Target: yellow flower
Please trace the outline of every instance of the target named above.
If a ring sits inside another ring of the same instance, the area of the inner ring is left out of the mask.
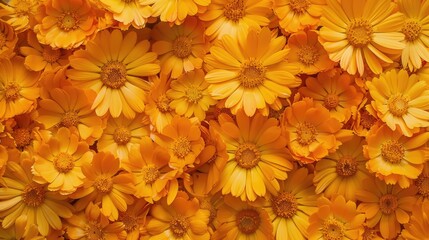
[[[100,0],[105,9],[113,13],[113,19],[118,20],[122,26],[123,24],[125,28],[131,25],[136,28],[141,28],[145,27],[147,20],[151,15],[152,11],[151,7],[141,3],[137,0]]]
[[[424,202],[420,204],[415,204],[410,215],[410,221],[406,224],[403,226],[406,227],[402,230],[401,235],[404,239],[411,240],[420,240],[424,238],[422,237],[428,237],[429,235],[429,215],[428,217],[429,209],[429,202]]]
[[[396,4],[390,0],[357,0],[347,1],[327,0],[327,6],[322,14],[321,21],[320,40],[327,51],[331,59],[336,62],[340,62],[340,66],[350,74],[358,73],[363,76],[366,64],[374,74],[380,74],[384,65],[393,63],[391,56],[396,54],[400,54],[405,45],[403,44],[404,34],[400,33],[403,20],[403,14],[396,12]]]
[[[38,8],[44,1],[34,0],[11,0],[6,3],[0,2],[0,16],[2,19],[6,19],[7,23],[9,23],[15,30],[19,32],[23,32],[29,28],[34,27],[35,23],[34,15],[36,14]]]
[[[222,173],[217,189],[222,189],[222,194],[231,194],[236,197],[240,197],[242,201],[255,201],[258,196],[262,197],[268,193],[275,194],[280,190],[279,180],[284,180],[288,177],[287,172],[293,169],[292,163],[288,153],[285,147],[286,143],[285,139],[281,134],[281,130],[276,119],[272,118],[268,118],[258,114],[251,118],[248,117],[241,111],[237,113],[235,122],[228,114],[221,114],[219,117],[219,123],[212,121],[210,123],[221,136],[225,143],[227,152],[229,157]]]
[[[121,31],[116,29],[111,32],[105,30],[97,34],[97,36],[86,45],[86,49],[76,51],[70,58],[71,69],[67,71],[67,75],[73,82],[77,86],[84,89],[93,89],[97,94],[92,106],[98,116],[103,116],[109,110],[111,117],[118,117],[122,113],[128,118],[134,118],[136,113],[141,113],[144,109],[144,103],[146,92],[149,88],[148,83],[141,78],[157,74],[160,70],[159,65],[155,62],[157,57],[156,53],[148,52],[150,44],[147,40],[137,41],[137,33],[134,31],[129,31],[124,37]]]
[[[308,27],[317,27],[319,23],[323,8],[326,4],[325,0],[274,0],[274,12],[279,19],[279,25],[287,32],[298,32],[298,31]]]
[[[0,57],[6,58],[10,58],[12,55],[16,44],[18,40],[18,38],[14,30],[11,25],[10,25],[6,22],[0,20]]]
[[[398,127],[404,135],[410,137],[420,127],[429,127],[429,100],[427,96],[429,93],[429,86],[427,82],[419,79],[417,75],[413,74],[409,75],[405,70],[392,70],[385,73],[381,74],[379,78],[373,78],[373,80],[366,83],[373,100],[371,103],[373,107],[376,111],[379,118],[388,125],[390,129],[394,130]]]
[[[301,80],[295,76],[299,71],[298,67],[285,61],[288,50],[284,49],[286,39],[282,36],[274,38],[268,28],[264,28],[259,32],[253,29],[249,33],[244,35],[240,35],[236,38],[229,36],[225,36],[214,46],[210,49],[211,54],[206,56],[205,61],[209,70],[205,77],[206,81],[210,83],[209,91],[214,99],[221,100],[225,100],[225,107],[230,108],[233,114],[236,114],[239,109],[244,109],[247,116],[253,116],[257,109],[263,111],[264,115],[268,115],[268,105],[273,103],[279,98],[288,98],[291,94],[290,88],[300,86]]]

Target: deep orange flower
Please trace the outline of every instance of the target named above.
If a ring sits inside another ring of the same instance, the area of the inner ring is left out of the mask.
[[[323,8],[326,4],[326,0],[274,0],[274,13],[278,16],[279,20],[279,25],[287,32],[291,33],[296,32],[305,28],[313,28],[318,26],[322,12]]]

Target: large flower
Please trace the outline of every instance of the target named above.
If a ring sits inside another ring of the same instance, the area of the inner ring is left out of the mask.
[[[9,0],[7,5],[0,1],[0,17],[8,22],[17,32],[22,32],[34,26],[35,22],[34,16],[36,13],[39,6],[44,1],[34,0]]]
[[[244,109],[246,115],[253,116],[258,109],[264,112],[264,115],[268,115],[268,105],[276,102],[279,98],[288,98],[291,94],[290,88],[300,86],[301,80],[294,75],[299,73],[298,67],[285,61],[288,50],[284,49],[286,39],[282,36],[278,37],[273,37],[268,27],[258,31],[253,29],[247,34],[242,34],[235,38],[228,36],[223,37],[218,43],[210,49],[211,54],[206,57],[205,61],[209,70],[205,78],[210,85],[209,90],[214,99],[225,100],[225,107],[230,108],[234,114],[240,109]]]
[[[155,63],[157,57],[156,53],[148,52],[150,44],[146,39],[137,43],[137,34],[134,30],[129,32],[123,37],[121,30],[114,30],[110,32],[107,30],[101,32],[91,41],[87,45],[85,50],[77,50],[70,58],[70,65],[73,68],[67,71],[67,75],[73,82],[77,86],[86,89],[93,89],[97,94],[92,106],[98,116],[103,116],[109,110],[112,117],[117,117],[122,113],[128,118],[134,118],[136,113],[143,112],[146,92],[149,88],[148,83],[141,78],[157,74],[160,69],[159,65]]]
[[[125,0],[127,1],[119,0],[99,0],[105,6],[107,10],[113,13],[113,18],[121,23],[125,28],[132,24],[136,28],[141,28],[145,27],[147,20],[152,14],[152,10],[150,6],[141,3],[137,0]]]
[[[327,51],[331,59],[336,62],[340,62],[341,67],[351,74],[358,72],[363,76],[365,69],[365,63],[373,73],[378,74],[382,73],[382,66],[393,62],[391,58],[391,54],[400,54],[404,46],[403,40],[405,36],[400,32],[403,20],[403,15],[396,12],[396,4],[389,0],[381,0],[377,1],[369,0],[357,0],[347,1],[327,0],[327,6],[324,11],[321,18],[320,40]]]

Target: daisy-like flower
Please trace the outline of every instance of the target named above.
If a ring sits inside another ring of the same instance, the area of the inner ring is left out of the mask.
[[[127,211],[119,213],[118,222],[122,222],[124,226],[124,229],[127,235],[126,240],[134,240],[143,239],[139,237],[144,236],[141,232],[141,227],[146,225],[146,218],[150,209],[150,204],[142,199],[136,199],[134,203],[127,208]]]
[[[8,23],[1,20],[0,21],[0,40],[1,38],[0,45],[0,57],[7,58],[11,57],[18,39],[18,38],[12,26],[8,24]]]
[[[306,28],[311,27],[316,27],[319,23],[323,8],[326,4],[326,0],[274,0],[274,12],[279,19],[279,23],[282,28],[287,32],[297,32]]]
[[[2,220],[2,227],[7,228],[11,227],[17,223],[19,216],[26,215],[27,219],[25,228],[29,229],[32,225],[36,225],[40,235],[47,236],[51,229],[58,230],[62,229],[62,223],[61,218],[68,218],[72,216],[72,207],[67,201],[67,197],[47,190],[46,185],[42,185],[37,183],[32,180],[33,176],[31,173],[32,161],[28,158],[22,158],[17,161],[8,161],[6,171],[3,179],[6,185],[0,188],[0,217]]]
[[[38,8],[42,1],[36,0],[11,0],[6,3],[0,2],[0,18],[5,19],[17,32],[22,32],[34,26],[35,22],[34,16],[36,13]]]
[[[149,88],[148,83],[141,78],[157,74],[160,69],[159,65],[155,62],[157,57],[156,53],[148,52],[150,47],[149,41],[145,40],[137,42],[137,32],[131,31],[124,36],[120,30],[115,29],[111,32],[105,30],[97,34],[95,38],[86,45],[86,49],[76,51],[70,58],[71,69],[67,71],[67,75],[73,82],[77,86],[84,89],[93,89],[97,94],[92,106],[98,116],[102,116],[109,111],[112,117],[118,117],[122,113],[128,118],[134,118],[136,113],[141,113],[144,109],[144,103],[146,92]]]
[[[129,173],[120,172],[120,161],[110,153],[99,152],[95,155],[91,164],[86,164],[82,166],[82,171],[84,174],[86,179],[83,186],[69,196],[77,201],[74,206],[79,211],[85,209],[89,203],[100,204],[101,213],[112,221],[117,220],[120,212],[126,211],[128,205],[132,204],[134,200],[132,196],[135,192],[135,188],[133,176]]]
[[[396,130],[397,126],[405,136],[412,136],[414,130],[418,129],[420,127],[429,127],[429,99],[426,97],[429,93],[429,86],[427,82],[419,79],[417,75],[413,74],[409,75],[405,70],[394,70],[381,74],[379,78],[373,78],[373,80],[366,83],[373,100],[371,103],[373,107],[376,111],[379,118],[389,126],[392,130]]]
[[[210,211],[200,207],[200,204],[197,198],[190,199],[188,195],[184,192],[179,192],[179,193],[175,200],[169,206],[164,199],[152,206],[150,212],[151,218],[148,218],[146,227],[147,234],[149,235],[148,239],[173,240],[185,239],[200,240],[208,240],[210,237],[207,226],[209,221]]]
[[[309,77],[306,80],[306,85],[299,89],[299,93],[304,97],[311,97],[316,102],[320,103],[329,110],[330,114],[341,122],[347,122],[362,100],[363,95],[355,86],[353,77],[345,72],[341,73],[339,69],[335,69],[330,71],[318,73],[317,78]]]
[[[203,59],[208,49],[208,44],[204,36],[204,28],[201,22],[196,18],[190,17],[182,24],[178,26],[176,25],[171,26],[167,23],[161,22],[156,25],[151,33],[153,40],[152,51],[156,52],[159,56],[161,68],[161,74],[171,74],[171,78],[177,78],[184,72],[189,72],[196,69],[200,69],[202,66]]]
[[[254,28],[247,34],[242,34],[235,38],[228,36],[223,37],[218,43],[210,49],[211,54],[206,56],[205,61],[209,70],[205,78],[210,85],[209,90],[214,99],[221,100],[225,100],[225,107],[230,108],[233,114],[236,114],[239,109],[243,109],[247,116],[253,116],[257,109],[263,111],[268,115],[268,105],[274,103],[279,98],[288,98],[291,94],[290,88],[300,86],[301,80],[294,75],[299,73],[299,68],[295,65],[289,63],[285,60],[288,50],[284,48],[286,39],[282,36],[274,38],[268,28],[264,28],[258,32]]]
[[[241,239],[245,240],[256,239],[261,239],[266,240],[273,239],[273,228],[268,214],[264,209],[251,206],[248,202],[242,202],[240,199],[229,196],[225,196],[225,202],[219,209],[216,217],[219,225],[212,236],[212,240],[231,239]]]
[[[394,184],[398,183],[402,188],[406,188],[410,186],[412,179],[416,179],[422,172],[424,164],[429,159],[429,148],[425,145],[429,139],[429,132],[425,132],[418,134],[416,134],[412,137],[406,137],[398,131],[393,131],[385,125],[383,125],[377,129],[373,129],[367,136],[367,145],[364,146],[364,154],[369,159],[366,164],[367,169],[371,172],[376,173],[376,176],[389,184]]]
[[[235,122],[228,114],[221,114],[219,117],[219,123],[212,121],[210,123],[221,136],[225,143],[228,155],[228,159],[222,174],[217,188],[222,190],[222,194],[231,194],[236,197],[240,197],[242,201],[254,201],[258,196],[262,197],[268,193],[275,194],[280,190],[279,180],[285,180],[287,177],[287,172],[292,170],[292,164],[290,160],[289,154],[285,148],[286,140],[281,134],[281,129],[277,120],[273,118],[267,118],[258,113],[252,118],[246,116],[243,111],[237,113]]]
[[[283,131],[286,136],[288,142],[287,143],[293,157],[303,163],[309,163],[320,160],[325,157],[330,153],[335,151],[342,143],[345,139],[344,138],[352,135],[351,131],[342,129],[343,125],[335,118],[331,116],[329,110],[318,103],[316,103],[310,98],[305,98],[294,103],[290,107],[286,107],[282,120]]]
[[[50,191],[58,191],[64,195],[70,194],[76,191],[78,187],[82,186],[86,177],[82,172],[81,167],[85,164],[90,164],[94,153],[90,151],[87,142],[79,141],[79,137],[75,134],[71,133],[69,129],[65,128],[60,128],[56,134],[50,138],[48,142],[42,143],[35,148],[35,161],[33,165],[33,173],[37,182],[41,184],[48,183],[47,189]]]
[[[401,233],[401,237],[408,240],[421,240],[423,236],[425,237],[429,236],[429,215],[428,217],[429,209],[429,203],[428,201],[420,204],[415,204],[410,215],[410,220],[406,225],[405,223],[404,228]]]
[[[37,14],[35,15],[37,22],[34,30],[37,35],[37,38],[42,44],[49,45],[54,48],[63,48],[67,49],[76,48],[90,40],[96,32],[97,27],[96,20],[96,14],[89,0],[47,0],[42,3],[38,10]]]
[[[24,58],[16,57],[11,60],[3,58],[0,59],[0,119],[8,118],[28,112],[33,109],[37,98],[39,97],[39,86],[38,88],[39,73],[28,71],[24,65]]]
[[[362,234],[364,229],[363,224],[365,220],[365,216],[357,211],[355,202],[351,201],[346,201],[343,196],[339,195],[331,200],[321,196],[318,200],[318,210],[314,214],[310,216],[309,222],[310,224],[308,230],[309,240],[324,239],[362,239]]]
[[[308,74],[314,74],[325,71],[329,69],[333,68],[335,63],[329,59],[329,57],[326,51],[323,47],[318,40],[318,33],[313,30],[309,31],[302,31],[292,34],[288,39],[287,45],[290,49],[287,59],[291,62],[298,63],[301,73]]]
[[[199,15],[200,19],[207,22],[207,27],[205,34],[212,40],[217,39],[221,39],[224,35],[228,35],[234,38],[241,34],[245,34],[252,28],[259,29],[262,27],[267,26],[270,22],[269,18],[272,14],[272,1],[268,0],[255,1],[253,0],[212,0],[211,4],[207,8],[205,12]]]
[[[365,167],[366,159],[363,154],[362,146],[364,142],[363,138],[355,136],[353,138],[342,145],[333,153],[332,153],[318,162],[315,167],[314,182],[316,186],[316,193],[324,193],[324,196],[330,198],[340,194],[347,200],[355,201],[355,191],[361,188],[361,183],[369,174]]]
[[[401,230],[401,224],[409,223],[410,217],[410,213],[416,200],[415,194],[417,193],[417,189],[413,186],[403,189],[398,185],[389,185],[375,178],[367,178],[362,184],[362,189],[356,191],[356,197],[360,202],[358,207],[358,211],[363,212],[367,218],[366,222],[367,226],[371,228],[377,226],[377,223],[381,234],[384,239],[393,239],[398,235]]]
[[[320,30],[320,39],[324,47],[333,61],[340,63],[341,68],[345,69],[348,73],[353,74],[357,72],[362,76],[365,70],[365,64],[374,74],[381,74],[383,65],[393,63],[390,55],[400,54],[405,45],[403,42],[404,36],[401,32],[401,28],[403,21],[403,14],[396,12],[396,4],[390,0],[382,0],[378,1],[368,0],[357,0],[347,1],[327,0],[327,6],[323,11],[320,24],[323,26]]]
[[[125,27],[132,26],[139,29],[145,27],[147,20],[152,14],[152,10],[150,6],[141,3],[137,0],[125,0],[127,1],[119,0],[100,0],[105,9],[113,13],[113,18]]]

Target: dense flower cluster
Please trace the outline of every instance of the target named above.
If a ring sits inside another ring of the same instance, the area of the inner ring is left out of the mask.
[[[0,2],[0,239],[124,239],[128,240],[177,239],[228,239],[331,240],[354,239],[426,239],[429,235],[429,18],[429,0],[11,0]]]

